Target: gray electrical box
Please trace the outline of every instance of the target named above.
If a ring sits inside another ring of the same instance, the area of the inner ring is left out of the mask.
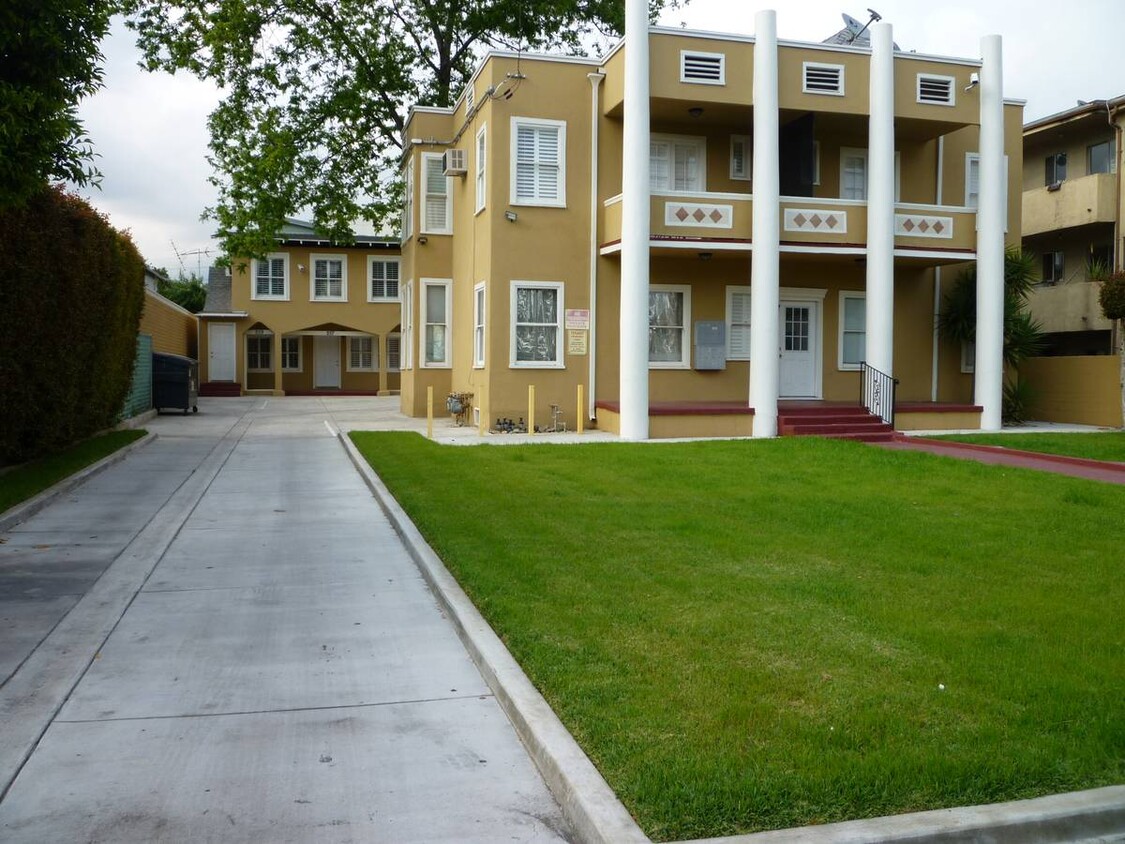
[[[724,321],[695,321],[694,370],[702,371],[725,370],[726,360],[726,348],[725,325]]]

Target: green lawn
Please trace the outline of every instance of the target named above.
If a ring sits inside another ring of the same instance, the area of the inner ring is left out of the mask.
[[[1125,487],[814,438],[649,445],[442,447],[410,433],[356,433],[354,440],[648,834],[658,840],[711,836],[1041,795],[1125,782],[1125,580],[1122,576]]]
[[[32,497],[53,485],[144,436],[145,430],[120,430],[94,437],[58,454],[36,460],[16,467],[0,475],[0,513]]]
[[[1073,433],[984,434],[950,435],[934,437],[939,439],[998,446],[1014,449],[1097,460],[1125,462],[1125,430],[1111,432]]]

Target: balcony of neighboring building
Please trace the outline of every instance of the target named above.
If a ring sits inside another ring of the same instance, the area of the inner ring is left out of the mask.
[[[1060,231],[1094,224],[1114,222],[1116,211],[1116,175],[1111,173],[1095,173],[1095,174],[1072,178],[1024,191],[1022,205],[1023,233],[1025,237],[1052,231]]]

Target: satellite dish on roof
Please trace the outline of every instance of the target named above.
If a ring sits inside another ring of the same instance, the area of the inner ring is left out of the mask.
[[[845,13],[841,13],[845,28],[826,39],[821,43],[866,47],[870,47],[870,36],[868,30],[871,24],[881,20],[882,16],[873,9],[868,9],[871,18],[865,24]],[[899,46],[895,43],[892,48],[898,52]]]

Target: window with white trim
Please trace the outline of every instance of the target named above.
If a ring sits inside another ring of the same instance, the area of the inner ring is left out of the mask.
[[[252,261],[253,292],[252,299],[259,300],[289,300],[289,253],[271,253],[263,259],[256,259]]]
[[[752,148],[751,137],[744,135],[731,135],[730,169],[730,179],[751,181],[752,167]]]
[[[966,168],[965,195],[964,206],[972,208],[979,208],[980,164],[980,154],[975,152],[968,152],[966,156]]]
[[[751,360],[751,286],[726,286],[727,356],[729,360]]]
[[[565,171],[566,125],[565,121],[511,117],[511,177],[510,200],[512,205],[533,205],[553,207],[565,207]]]
[[[423,185],[420,232],[426,234],[450,234],[452,229],[452,197],[450,187],[451,179],[443,174],[443,156],[439,153],[422,153],[423,173]]]
[[[393,301],[399,301],[400,263],[400,258],[381,258],[369,255],[368,260],[368,302]]]
[[[841,370],[858,370],[866,355],[866,297],[864,292],[840,291],[839,324],[838,367]]]
[[[348,336],[348,360],[347,371],[364,371],[368,372],[377,370],[378,366],[377,347],[374,336],[368,335],[364,336]]]
[[[919,73],[916,77],[916,101],[920,104],[927,104],[951,106],[955,105],[955,78],[951,76],[936,75]]]
[[[424,353],[422,359],[422,367],[438,368],[449,367],[450,360],[451,279],[421,279],[421,322],[424,327]]]
[[[649,290],[649,368],[690,368],[690,355],[689,328],[690,324],[690,286],[652,284]]]
[[[803,93],[839,96],[845,96],[845,69],[844,65],[803,62]]]
[[[677,191],[700,192],[704,190],[705,181],[706,139],[702,137],[655,134],[650,137],[650,189],[657,191]]]
[[[482,282],[474,287],[474,367],[483,367],[485,363],[485,330],[486,308],[486,297],[485,284]]]
[[[481,212],[486,207],[486,171],[487,159],[486,155],[487,149],[487,124],[483,124],[476,136],[475,163],[475,213]]]
[[[511,316],[511,341],[510,366],[520,368],[564,368],[562,344],[563,284],[556,282],[542,282],[512,281],[511,286],[510,312]]]
[[[725,85],[725,55],[721,53],[690,51],[681,51],[680,81],[684,83],[719,85]]]
[[[414,206],[414,162],[412,158],[407,163],[404,178],[404,196],[401,226],[402,240],[406,242],[413,234]]]
[[[302,337],[298,335],[296,336],[283,336],[281,340],[281,354],[282,370],[286,372],[302,372]]]
[[[247,351],[247,369],[251,372],[263,372],[272,371],[271,355],[272,351],[272,335],[267,333],[248,333],[246,337]]]
[[[863,148],[850,148],[842,147],[840,153],[841,157],[840,176],[840,198],[852,200],[868,200],[868,150]],[[901,188],[901,154],[897,150],[894,154],[894,201],[899,203]],[[819,180],[819,163],[816,176]]]
[[[398,372],[401,368],[401,359],[402,337],[400,333],[393,333],[388,335],[386,341],[387,363],[387,368],[388,372]]]
[[[408,370],[413,369],[414,351],[414,314],[413,285],[411,281],[407,281],[402,287],[402,312],[401,317],[403,354],[402,359],[402,368]]]
[[[310,286],[310,301],[347,301],[347,276],[346,255],[324,255],[312,254],[310,258],[311,269]]]

